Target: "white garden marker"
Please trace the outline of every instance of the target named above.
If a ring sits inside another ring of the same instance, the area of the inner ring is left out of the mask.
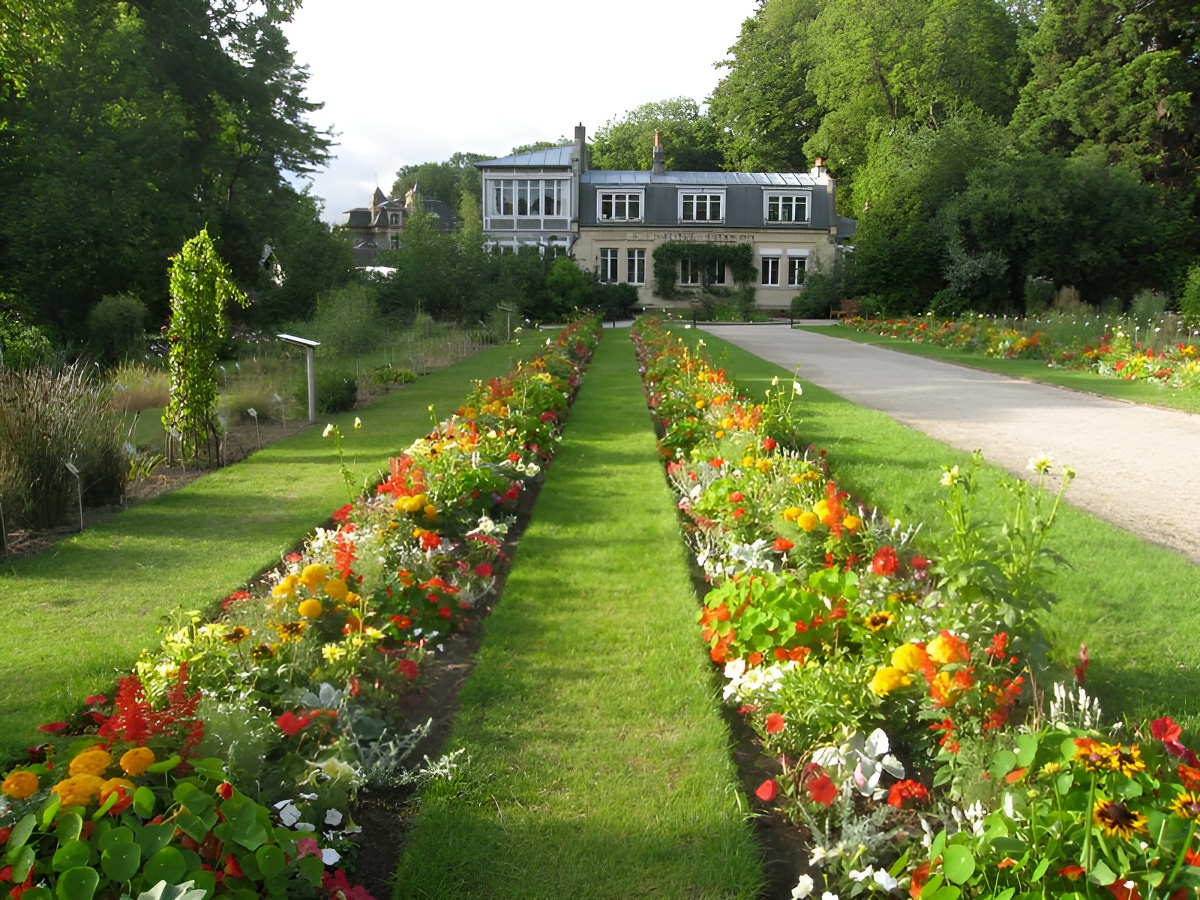
[[[314,356],[316,347],[320,346],[319,342],[287,334],[280,333],[276,336],[283,341],[304,347],[306,355],[307,375],[307,399],[308,419],[311,423],[316,421],[316,402]]]

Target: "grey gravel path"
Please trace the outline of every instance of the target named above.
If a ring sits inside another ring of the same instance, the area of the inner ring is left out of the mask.
[[[1069,464],[1078,474],[1068,493],[1070,502],[1119,526],[1181,553],[1200,564],[1200,416],[1109,400],[1052,386],[1037,384],[781,326],[735,326],[703,325],[704,329],[786,369],[801,365],[801,376],[856,404],[872,407],[942,442],[967,451],[982,449],[987,460],[1021,476],[1027,475],[1028,459],[1043,452],[1052,453],[1057,465]]]

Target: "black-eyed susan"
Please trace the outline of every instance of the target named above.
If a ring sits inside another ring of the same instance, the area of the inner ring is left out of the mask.
[[[279,634],[281,643],[297,642],[301,639],[307,628],[307,623],[303,622],[277,622],[275,623],[269,623],[271,628]]]
[[[1200,820],[1200,793],[1185,791],[1181,791],[1170,806],[1171,811],[1181,818],[1191,820]]]
[[[1118,836],[1125,840],[1130,840],[1135,833],[1146,831],[1147,821],[1146,816],[1129,808],[1124,802],[1101,798],[1093,805],[1093,822],[1101,827],[1105,836]]]
[[[1146,767],[1144,762],[1141,758],[1140,748],[1135,745],[1126,748],[1118,744],[1113,750],[1111,767],[1127,777],[1132,777],[1136,772],[1144,771]]]
[[[241,625],[236,625],[228,628],[221,636],[222,641],[230,645],[237,645],[247,639],[251,635],[249,629]]]
[[[889,627],[893,624],[895,616],[891,613],[886,611],[873,611],[864,618],[864,624],[868,630],[877,633]]]

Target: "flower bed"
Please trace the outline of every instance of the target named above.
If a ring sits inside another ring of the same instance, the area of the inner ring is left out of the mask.
[[[661,424],[668,476],[678,495],[687,537],[711,587],[698,615],[702,638],[725,675],[724,696],[756,731],[765,752],[779,761],[779,774],[759,785],[756,796],[805,829],[811,843],[807,869],[792,896],[850,897],[866,894],[950,898],[960,896],[1183,897],[1200,887],[1195,831],[1200,812],[1200,765],[1172,721],[1163,717],[1120,742],[1102,730],[1098,704],[1077,684],[1051,684],[1035,613],[1053,603],[1041,582],[1056,560],[1044,544],[1063,495],[1045,490],[1051,460],[1031,459],[1035,485],[1010,481],[1005,523],[980,522],[973,503],[980,463],[942,472],[947,537],[917,546],[918,530],[866,508],[840,490],[823,454],[801,453],[791,412],[801,386],[775,383],[762,404],[742,398],[724,373],[652,321],[634,327],[648,400]],[[1081,683],[1088,663],[1084,651],[1074,674]]]
[[[991,357],[1042,359],[1055,366],[1090,371],[1102,376],[1144,381],[1182,390],[1200,388],[1200,363],[1195,342],[1185,331],[1175,335],[1183,340],[1150,340],[1161,336],[1162,329],[1142,328],[1140,336],[1134,327],[1095,324],[1090,337],[1084,337],[1088,332],[1074,322],[1064,338],[1056,340],[1045,331],[1037,329],[1038,322],[1014,321],[1020,328],[980,317],[955,321],[920,318],[879,321],[853,318],[843,324],[859,331],[920,343],[926,343]]]
[[[183,896],[367,896],[336,867],[356,831],[347,811],[360,786],[416,777],[401,766],[422,732],[399,721],[395,697],[413,687],[429,654],[472,617],[493,584],[514,507],[549,459],[584,366],[599,337],[597,322],[588,319],[562,330],[542,354],[503,377],[478,384],[461,408],[391,462],[389,476],[364,498],[342,454],[343,435],[331,425],[325,435],[335,441],[350,502],[271,578],[269,591],[239,591],[225,600],[222,621],[207,624],[198,615],[141,658],[134,673],[122,679],[114,698],[92,697],[71,720],[42,727],[56,737],[7,774],[0,787],[0,891],[29,900],[52,897]],[[193,894],[175,888],[190,881]]]

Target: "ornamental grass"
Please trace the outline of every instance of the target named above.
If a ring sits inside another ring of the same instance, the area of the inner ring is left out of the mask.
[[[1081,687],[1089,661],[1084,653],[1072,672],[1047,667],[1038,613],[1056,602],[1046,587],[1057,561],[1047,542],[1071,474],[1067,469],[1057,491],[1047,490],[1050,459],[1031,459],[1032,482],[1006,481],[1004,517],[989,522],[978,507],[982,461],[945,466],[935,484],[948,525],[933,540],[921,523],[903,523],[857,501],[839,486],[831,460],[793,441],[803,426],[778,424],[801,403],[802,385],[774,382],[761,403],[742,396],[724,370],[652,321],[635,329],[649,404],[662,423],[661,447],[683,516],[686,537],[712,587],[698,615],[701,638],[725,676],[724,697],[756,731],[765,753],[779,761],[778,775],[761,783],[756,797],[807,832],[808,864],[792,896],[850,897],[869,892],[920,897],[979,896],[1167,897],[1191,895],[1200,885],[1194,793],[1200,783],[1199,761],[1176,723],[1164,716],[1115,737],[1103,729],[1099,703]]]

